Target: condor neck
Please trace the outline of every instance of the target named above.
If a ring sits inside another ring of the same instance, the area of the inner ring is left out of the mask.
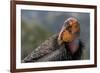
[[[70,51],[72,55],[78,50],[79,46],[79,38],[78,38],[74,40],[73,41],[68,43],[68,46]]]

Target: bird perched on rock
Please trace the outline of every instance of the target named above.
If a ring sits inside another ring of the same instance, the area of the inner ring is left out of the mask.
[[[32,53],[31,53],[26,57],[21,61],[25,63],[30,62],[40,62],[45,61],[43,62],[48,61],[58,61],[73,60],[80,60],[81,58],[82,53],[83,45],[79,38],[80,36],[80,25],[77,19],[73,17],[71,17],[66,20],[65,21],[62,27],[60,32],[59,33],[52,36],[48,39],[45,41],[34,50],[33,51]]]

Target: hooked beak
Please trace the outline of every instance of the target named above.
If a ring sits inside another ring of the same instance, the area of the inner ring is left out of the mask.
[[[73,35],[67,30],[66,29],[64,26],[61,30],[61,32],[59,34],[58,39],[58,43],[61,44],[64,42],[71,42],[73,39]]]

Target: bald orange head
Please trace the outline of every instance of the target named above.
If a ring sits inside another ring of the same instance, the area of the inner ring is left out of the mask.
[[[70,18],[69,18],[66,20],[65,21],[61,30],[58,37],[58,40],[60,43],[65,42],[70,42],[74,40],[75,38],[79,37],[80,29],[79,23],[77,19],[72,17]]]

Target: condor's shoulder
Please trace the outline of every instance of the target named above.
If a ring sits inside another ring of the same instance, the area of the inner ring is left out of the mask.
[[[24,58],[23,62],[31,62],[35,61],[44,56],[52,52],[57,49],[59,49],[59,46],[57,41],[58,35],[56,34],[52,36],[46,40],[40,45],[31,52],[31,54],[30,54],[26,57]]]
[[[45,52],[49,51],[48,52],[55,50],[59,47],[57,40],[58,36],[57,34],[56,34],[52,36],[46,40],[40,45],[38,45],[40,46],[35,49],[36,50],[38,51],[42,49],[43,53],[45,50]]]

